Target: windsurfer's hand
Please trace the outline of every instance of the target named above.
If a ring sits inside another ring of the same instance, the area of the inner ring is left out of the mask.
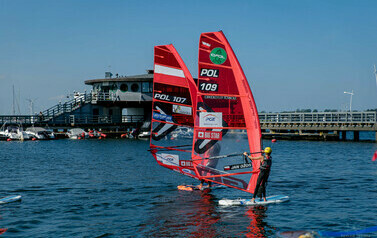
[[[243,155],[247,156],[249,154],[246,152],[244,152]]]

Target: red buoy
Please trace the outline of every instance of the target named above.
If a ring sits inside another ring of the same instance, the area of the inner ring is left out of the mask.
[[[278,140],[275,139],[272,139],[271,142],[274,143]]]
[[[34,137],[33,136],[32,141],[35,141],[37,139]]]
[[[8,137],[7,141],[11,141],[10,137],[9,139]]]

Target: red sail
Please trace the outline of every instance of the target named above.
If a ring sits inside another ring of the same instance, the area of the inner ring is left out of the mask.
[[[195,83],[189,71],[173,45],[154,46],[154,80],[152,110],[152,128],[150,144],[151,152],[154,157],[160,165],[191,177],[198,178],[193,166],[191,155],[192,151],[193,137],[194,116],[196,112],[194,105],[196,105],[197,91]]]
[[[253,161],[251,164],[239,154],[234,154],[235,151],[249,151],[256,156],[260,156],[261,146],[261,133],[257,109],[246,77],[233,51],[222,31],[201,34],[199,46],[199,73],[197,85],[198,89],[197,110],[194,132],[194,148],[193,155],[194,167],[200,178],[252,193],[253,194],[259,172],[260,161]]]

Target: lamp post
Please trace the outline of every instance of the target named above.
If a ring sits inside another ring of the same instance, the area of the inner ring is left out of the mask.
[[[344,91],[345,94],[350,94],[351,95],[350,98],[350,112],[352,112],[352,97],[354,94],[353,89],[352,92],[348,92]]]

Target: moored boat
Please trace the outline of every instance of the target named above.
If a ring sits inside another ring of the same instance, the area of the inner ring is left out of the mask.
[[[30,127],[26,129],[26,133],[29,134],[30,137],[35,138],[39,140],[42,140],[55,139],[55,134],[51,131],[44,129],[46,128],[38,127]]]
[[[5,137],[9,137],[6,139],[17,140],[27,140],[32,138],[21,128],[23,127],[17,124],[8,125],[7,126],[5,122],[2,127],[0,129],[0,136]]]
[[[66,134],[69,139],[85,139],[89,138],[89,133],[85,132],[83,129],[79,128],[72,128],[74,129],[69,129],[67,133]]]

